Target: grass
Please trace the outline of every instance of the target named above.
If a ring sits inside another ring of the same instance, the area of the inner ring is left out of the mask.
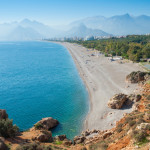
[[[54,144],[59,145],[60,145],[64,142],[60,141],[58,141],[58,140],[54,142]]]

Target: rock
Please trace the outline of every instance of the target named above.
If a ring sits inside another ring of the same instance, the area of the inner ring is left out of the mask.
[[[0,139],[0,150],[8,150],[8,148],[2,139],[1,141]]]
[[[137,72],[133,72],[128,75],[127,74],[126,80],[131,83],[137,83],[141,81],[144,81],[146,77],[147,79],[150,74],[148,72],[144,72],[138,71]]]
[[[122,108],[122,107],[125,102],[125,101],[129,100],[127,99],[127,95],[120,93],[121,94],[117,94],[112,97],[109,101],[108,103],[108,107],[112,108],[113,109],[118,109]]]
[[[147,130],[145,129],[150,128],[150,123],[142,123],[136,127],[138,128],[136,129],[143,130]]]
[[[74,142],[74,144],[78,144],[83,143],[86,138],[83,136],[75,136],[73,140]]]
[[[5,109],[0,109],[0,120],[3,119],[7,119],[8,118],[8,114],[7,114]]]
[[[54,136],[54,140],[63,141],[65,139],[67,139],[66,135],[59,135],[55,137]]]
[[[139,103],[135,103],[132,107],[133,112],[134,111],[138,110],[139,106]]]
[[[88,130],[85,131],[81,133],[82,136],[86,136],[90,135],[90,131]]]
[[[142,96],[140,95],[136,95],[134,101],[135,102],[137,102],[141,100]]]
[[[68,146],[72,145],[72,141],[67,139],[64,139],[63,141],[63,145]]]
[[[39,134],[35,139],[36,139],[40,142],[52,142],[53,140],[51,131],[40,131],[43,132]]]
[[[35,126],[34,124],[35,129],[38,124],[40,127],[40,128],[48,130],[53,128],[57,126],[59,123],[56,119],[54,119],[51,117],[46,117],[48,118],[44,118],[36,123]]]
[[[112,135],[112,132],[110,131],[108,131],[106,132],[102,135],[103,140],[104,139],[105,139],[111,135]]]

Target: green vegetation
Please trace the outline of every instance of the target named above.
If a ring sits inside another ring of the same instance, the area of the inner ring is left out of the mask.
[[[59,145],[63,144],[61,143],[63,142],[58,140],[54,142],[54,144]]]
[[[134,130],[132,134],[132,135],[136,141],[138,145],[141,145],[148,142],[147,137],[146,139],[147,135],[146,131],[141,130],[141,131]]]
[[[41,123],[37,123],[34,125],[35,129],[38,129],[36,130],[43,128],[43,125]]]
[[[0,119],[0,136],[7,138],[12,137],[13,137],[18,133],[19,129],[16,125],[13,125],[13,120],[8,119],[4,120],[6,119],[2,119],[1,121]]]
[[[109,55],[113,56],[118,55],[116,56],[121,56],[126,59],[129,59],[135,62],[139,62],[141,58],[142,59],[150,58],[150,35],[129,35],[126,37],[120,38],[116,38],[114,37],[109,39],[105,39],[89,41],[71,41],[82,45],[85,47],[89,48],[96,49],[104,53],[107,57],[109,53]]]

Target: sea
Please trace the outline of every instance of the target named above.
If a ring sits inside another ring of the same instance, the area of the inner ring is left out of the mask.
[[[13,119],[13,123],[17,125],[22,132],[34,126],[33,125],[37,122],[43,118],[48,117],[52,117],[58,120],[60,124],[55,128],[51,130],[53,136],[64,134],[66,134],[68,138],[72,139],[74,136],[79,135],[83,128],[84,121],[89,110],[89,98],[87,90],[78,72],[74,62],[70,54],[66,48],[61,45],[55,43],[40,41],[22,41],[12,42],[0,42],[0,109],[6,109],[10,119]]]

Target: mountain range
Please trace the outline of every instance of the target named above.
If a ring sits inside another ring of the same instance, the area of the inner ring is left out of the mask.
[[[71,25],[77,25],[82,23],[88,27],[90,28],[103,30],[105,32],[110,33],[114,35],[122,35],[139,34],[145,34],[150,33],[150,16],[143,15],[135,17],[128,14],[124,14],[124,15],[110,17],[108,18],[101,16],[91,17],[76,21],[70,24]]]
[[[139,16],[132,16],[128,14],[123,15],[110,17],[106,17],[100,16],[91,17],[75,21],[65,26],[65,30],[61,29],[62,28],[56,29],[54,28],[44,24],[37,21],[32,21],[28,19],[25,19],[19,22],[6,23],[0,24],[0,40],[33,40],[45,38],[62,37],[74,37],[99,36],[108,36],[113,35],[117,36],[133,34],[145,34],[150,33],[150,16],[143,15]]]

